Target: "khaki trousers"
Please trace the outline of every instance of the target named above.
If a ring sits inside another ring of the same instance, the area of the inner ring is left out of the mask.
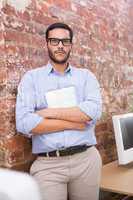
[[[73,156],[55,157],[38,157],[34,162],[31,167],[31,171],[30,172],[32,176],[36,179],[39,185],[41,192],[42,196],[42,200],[67,200],[67,199],[69,195],[69,200],[98,200],[99,196],[99,188],[101,172],[101,168],[102,164],[100,155],[96,148],[95,147],[91,147],[84,152],[72,155]]]

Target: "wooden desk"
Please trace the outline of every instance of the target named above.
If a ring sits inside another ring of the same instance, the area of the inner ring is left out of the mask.
[[[102,175],[101,186],[100,186],[102,190],[112,192],[123,194],[131,196],[133,196],[133,165],[119,166],[117,161],[115,161],[110,163],[109,163],[103,166],[102,173]]]

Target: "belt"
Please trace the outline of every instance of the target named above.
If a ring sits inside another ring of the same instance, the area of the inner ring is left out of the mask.
[[[71,155],[78,153],[84,152],[85,151],[89,148],[93,146],[94,145],[87,146],[89,145],[76,145],[78,146],[74,146],[63,149],[57,150],[54,151],[41,153],[37,154],[38,156],[51,157],[68,156]]]

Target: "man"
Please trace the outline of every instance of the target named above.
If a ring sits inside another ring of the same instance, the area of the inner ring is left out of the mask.
[[[61,23],[56,23],[49,26],[46,31],[46,40],[49,57],[49,62],[46,66],[32,70],[26,73],[19,85],[16,108],[16,123],[18,131],[28,136],[32,136],[33,153],[38,155],[31,168],[31,173],[38,182],[42,193],[43,200],[67,200],[67,194],[70,200],[98,200],[101,165],[101,158],[95,147],[96,141],[94,130],[96,122],[99,118],[101,114],[101,98],[99,85],[94,75],[89,70],[76,68],[70,65],[68,61],[72,47],[73,33],[71,29],[68,25]]]

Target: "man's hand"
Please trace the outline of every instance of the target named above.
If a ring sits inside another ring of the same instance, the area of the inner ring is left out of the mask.
[[[87,125],[86,123],[77,123],[77,124],[75,128],[77,130],[85,130]]]

